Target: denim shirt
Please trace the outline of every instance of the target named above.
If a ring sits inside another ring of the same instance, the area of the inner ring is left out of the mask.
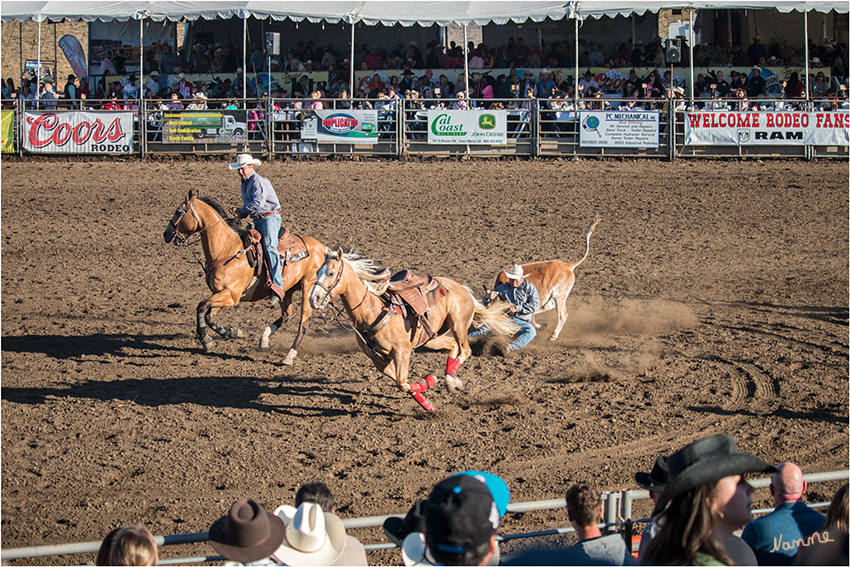
[[[245,206],[239,208],[239,217],[251,216],[251,217],[274,211],[280,210],[280,204],[277,196],[269,180],[255,173],[241,182],[241,195]]]
[[[502,284],[495,288],[500,297],[514,305],[516,309],[515,317],[522,320],[530,323],[535,312],[540,309],[541,302],[539,293],[536,287],[532,283],[527,280],[523,280],[522,284],[515,288],[509,283]]]

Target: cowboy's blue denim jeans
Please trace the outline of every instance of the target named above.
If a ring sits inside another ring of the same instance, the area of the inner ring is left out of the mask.
[[[514,317],[512,320],[520,329],[514,341],[507,346],[512,350],[519,350],[527,346],[535,337],[537,332],[532,324],[523,320]],[[470,337],[476,337],[486,335],[490,330],[486,326],[482,326],[468,335]]]
[[[271,272],[273,283],[283,289],[283,282],[281,270],[281,263],[278,248],[279,233],[281,225],[281,215],[271,215],[253,220],[254,228],[262,235],[264,244],[266,248],[270,262],[269,268]]]

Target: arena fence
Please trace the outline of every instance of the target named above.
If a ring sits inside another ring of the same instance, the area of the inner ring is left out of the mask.
[[[621,528],[627,544],[632,545],[633,524],[648,523],[652,518],[632,519],[632,502],[650,497],[647,490],[624,490],[619,492],[607,492],[602,494],[603,504],[603,522],[600,526],[607,531]],[[0,551],[0,559],[5,565],[9,560],[39,557],[98,552],[102,541],[49,546],[40,546],[8,549]],[[547,500],[509,503],[507,513],[525,513],[541,510],[552,510],[566,507],[565,498]],[[154,536],[157,546],[182,544],[203,543],[208,541],[208,532]],[[351,519],[342,521],[347,531],[358,529],[380,527],[388,517],[404,517],[405,511],[399,514]],[[497,539],[501,541],[564,534],[575,531],[572,527],[561,527],[540,531],[512,534],[500,534]],[[806,474],[804,478],[809,484],[821,482],[849,480],[850,469],[830,472]],[[159,565],[180,564],[192,564],[225,560],[220,556],[198,556],[159,560]],[[394,542],[364,545],[367,551],[396,548]],[[754,488],[765,488],[770,484],[770,478],[761,478],[749,481]],[[772,512],[773,508],[753,510],[754,516]],[[815,508],[827,507],[830,502],[808,504]]]
[[[132,114],[131,146],[104,144],[86,147],[86,154],[171,155],[177,154],[232,155],[245,151],[263,157],[288,156],[397,157],[404,156],[439,157],[514,157],[587,158],[593,157],[692,158],[848,158],[847,133],[850,129],[847,100],[833,100],[825,110],[826,101],[803,100],[791,103],[784,99],[750,99],[745,102],[734,99],[631,99],[608,97],[587,99],[486,99],[466,102],[485,114],[495,107],[506,114],[507,137],[497,144],[429,143],[429,114],[435,110],[451,116],[455,99],[322,99],[323,110],[342,116],[351,111],[371,111],[377,116],[367,144],[352,138],[327,141],[305,137],[304,124],[318,116],[308,99],[270,99],[206,100],[205,105],[214,108],[168,110],[160,108],[171,101],[142,100],[142,107],[124,109],[125,118]],[[14,112],[14,153],[73,155],[61,133],[63,116],[84,112],[88,119],[64,126],[66,134],[81,127],[83,133],[94,116],[108,125],[120,111],[104,110],[110,100],[56,101],[46,108],[42,101],[18,101],[5,108]],[[743,116],[760,107],[763,118],[785,117],[790,128],[754,133],[772,137],[763,144],[747,139],[713,143],[709,138],[689,144],[686,121],[696,113],[711,113],[722,119],[733,114]],[[635,130],[622,135],[628,145],[594,145],[587,116],[593,110],[601,116],[619,118],[622,130]],[[807,140],[791,126],[791,117],[826,116],[838,117],[839,126],[831,138],[813,137]],[[24,126],[24,112],[56,112],[59,126],[51,132],[45,128],[38,147],[33,147],[35,137]],[[633,118],[651,115],[657,122],[654,130],[640,132]],[[631,107],[637,102],[642,104],[637,110]]]

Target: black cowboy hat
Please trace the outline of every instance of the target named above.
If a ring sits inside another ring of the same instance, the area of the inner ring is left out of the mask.
[[[667,460],[667,456],[659,456],[656,460],[650,473],[642,472],[635,473],[635,479],[637,483],[642,488],[654,492],[663,492],[667,486],[669,479]]]
[[[407,514],[404,519],[394,516],[386,519],[383,524],[383,530],[388,539],[394,543],[399,547],[402,547],[403,541],[408,534],[415,532],[420,532],[424,531],[424,506],[427,501],[421,500],[417,500]]]
[[[660,513],[671,500],[703,485],[714,483],[728,476],[759,472],[775,472],[775,468],[759,457],[738,452],[735,442],[729,435],[720,434],[691,443],[667,458],[670,480],[655,507],[653,515]]]

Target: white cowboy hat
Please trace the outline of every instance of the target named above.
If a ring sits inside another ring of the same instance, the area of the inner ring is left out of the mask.
[[[207,97],[204,93],[199,91],[200,92],[196,92],[193,96],[194,99],[207,99]]]
[[[333,514],[323,512],[319,505],[311,502],[304,502],[297,509],[286,505],[278,507],[274,512],[285,523],[285,538],[280,546],[270,557],[275,560],[290,566],[308,565],[329,565],[339,558],[345,546],[345,530],[342,520]]]
[[[402,557],[404,566],[426,566],[438,564],[432,555],[425,542],[425,535],[421,532],[412,532],[407,535],[402,543]],[[500,549],[497,542],[496,550],[489,559],[487,565],[494,566],[499,564],[500,556]]]
[[[236,162],[229,165],[230,170],[237,170],[248,165],[255,165],[253,166],[261,165],[261,161],[252,157],[253,155],[245,153],[246,154],[239,154],[237,157]]]
[[[524,274],[522,266],[518,264],[514,264],[509,270],[504,270],[506,276],[510,279],[522,279],[527,276]]]

